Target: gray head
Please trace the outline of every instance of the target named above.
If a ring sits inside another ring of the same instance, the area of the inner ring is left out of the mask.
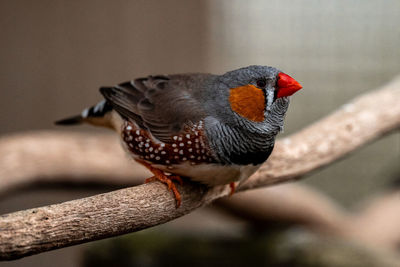
[[[225,162],[237,162],[246,158],[254,164],[255,162],[259,163],[266,159],[273,146],[276,134],[283,128],[283,122],[289,103],[289,96],[301,89],[301,85],[292,78],[276,68],[265,66],[251,66],[228,72],[216,78],[215,86],[209,92],[208,104],[210,110],[214,111],[214,114],[206,119],[208,136],[212,136],[211,143],[220,159]]]
[[[228,72],[218,77],[214,86],[209,93],[209,102],[215,112],[216,117],[226,124],[233,126],[238,124],[250,129],[259,128],[258,131],[266,130],[270,130],[282,127],[283,119],[289,103],[289,96],[301,88],[300,84],[292,78],[281,71],[273,67],[263,66],[251,66]]]

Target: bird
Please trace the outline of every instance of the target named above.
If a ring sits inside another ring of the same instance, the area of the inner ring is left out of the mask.
[[[54,122],[59,125],[70,125],[84,123],[111,128],[117,132],[121,139],[122,146],[129,156],[147,168],[153,175],[144,182],[162,181],[174,195],[177,209],[181,204],[181,196],[175,183],[182,183],[182,177],[210,186],[230,185],[231,195],[235,190],[236,185],[244,181],[253,174],[270,155],[274,146],[276,135],[283,130],[284,118],[290,102],[290,96],[302,88],[299,82],[277,68],[268,66],[252,65],[218,75],[206,73],[197,73],[162,75],[152,75],[127,81],[114,86],[100,87],[100,92],[104,99],[95,105],[85,109],[80,114]]]

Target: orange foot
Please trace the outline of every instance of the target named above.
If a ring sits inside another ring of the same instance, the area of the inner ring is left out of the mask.
[[[173,181],[177,181],[178,182],[182,185],[183,184],[182,180],[180,176],[172,175],[167,175],[162,171],[158,169],[153,167],[149,164],[145,162],[141,161],[137,161],[140,163],[150,170],[150,171],[155,175],[151,177],[146,179],[145,182],[146,183],[152,182],[157,180],[167,185],[168,186],[168,190],[172,190],[173,193],[176,200],[176,207],[178,208],[181,204],[181,196],[175,185]]]
[[[235,182],[232,182],[228,185],[230,185],[230,189],[231,189],[229,196],[232,196],[235,192],[236,186]]]

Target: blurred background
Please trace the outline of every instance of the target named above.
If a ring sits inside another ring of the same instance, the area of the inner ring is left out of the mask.
[[[387,83],[400,72],[400,2],[396,0],[356,1],[300,1],[278,0],[274,1],[206,0],[187,1],[181,0],[111,1],[97,0],[70,1],[56,0],[0,0],[0,80],[2,96],[0,100],[0,135],[44,129],[64,130],[53,125],[53,121],[78,112],[101,99],[98,88],[105,85],[111,85],[145,75],[190,72],[207,72],[219,74],[248,65],[270,65],[283,70],[301,83],[305,89],[293,97],[282,136],[289,135],[325,116],[353,98]],[[353,210],[366,199],[390,186],[400,175],[400,134],[396,132],[364,147],[345,159],[317,172],[301,182],[319,190],[347,209]],[[109,188],[86,188],[67,187],[28,189],[0,198],[0,214],[81,197],[109,190]],[[86,244],[0,264],[0,266],[53,266],[56,257],[58,266],[76,266],[83,263],[88,250],[93,251],[93,244]],[[214,211],[207,211],[214,214],[208,235],[222,231],[228,235],[238,231],[243,222],[227,218]],[[161,233],[169,227],[185,225],[185,218],[158,228]],[[72,130],[104,133],[109,131],[83,126]],[[203,210],[186,217],[202,218]],[[152,266],[144,259],[140,266]],[[223,224],[227,219],[230,226],[224,229]],[[379,109],[379,98],[375,103]]]

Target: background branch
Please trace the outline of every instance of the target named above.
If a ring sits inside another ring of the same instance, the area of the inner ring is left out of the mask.
[[[384,192],[368,200],[365,206],[359,213],[354,215],[345,233],[348,237],[361,242],[364,243],[374,244],[376,247],[392,249],[397,249],[398,252],[400,248],[400,190],[397,188]]]
[[[0,217],[0,259],[13,259],[49,250],[139,230],[172,220],[229,193],[229,189],[225,186],[208,189],[204,186],[187,181],[183,187],[179,187],[183,200],[182,206],[176,210],[174,200],[163,184],[155,183],[147,184],[59,204],[7,214]],[[275,149],[265,165],[245,183],[237,191],[264,186],[296,179],[311,171],[326,165],[384,134],[400,126],[400,79],[395,81],[378,90],[355,99],[331,115],[292,136],[278,141]],[[47,174],[55,174],[59,171],[79,177],[82,173],[95,175],[101,173],[98,168],[112,175],[126,176],[133,169],[125,163],[117,163],[123,157],[116,154],[113,161],[107,157],[116,151],[116,145],[107,144],[109,137],[102,136],[78,141],[60,132],[29,140],[29,136],[14,137],[15,144],[25,142],[24,145],[13,151],[9,146],[13,139],[0,142],[0,154],[10,153],[4,162],[1,158],[1,165],[5,164],[6,170],[0,173],[2,181],[5,174],[13,173],[13,166],[18,166],[14,170],[26,168],[20,162],[38,161],[31,165],[28,172],[21,171],[18,177],[28,177],[29,171],[38,176],[45,171],[39,167],[35,173],[35,166],[53,166]],[[94,160],[100,156],[99,152],[106,154],[100,164]],[[3,189],[13,182],[3,182]],[[86,154],[88,150],[94,153],[90,157]],[[77,144],[69,147],[68,142]],[[31,152],[37,157],[33,160]],[[53,151],[50,155],[46,150]],[[379,108],[376,107],[379,99]]]
[[[289,226],[303,226],[314,233],[341,239],[353,241],[363,245],[382,250],[395,251],[400,248],[400,190],[397,188],[384,191],[367,200],[365,204],[355,212],[350,212],[343,209],[331,199],[317,190],[298,183],[291,183],[253,190],[249,190],[241,194],[237,194],[229,198],[218,199],[215,203],[218,207],[222,207],[224,211],[235,216],[264,227],[268,225]]]
[[[285,225],[302,225],[315,232],[335,236],[342,236],[342,232],[347,228],[347,223],[350,218],[349,214],[326,195],[311,187],[296,183],[282,184],[275,186],[246,191],[240,194],[236,194],[229,198],[218,199],[215,204],[231,214],[262,226],[274,224],[275,223],[280,226]]]
[[[29,132],[7,136],[0,139],[0,194],[8,192],[17,187],[37,182],[58,181],[62,181],[66,179],[71,182],[104,182],[106,183],[112,179],[114,184],[129,185],[139,184],[148,173],[145,169],[138,164],[132,163],[122,150],[117,136],[105,134],[96,135],[69,131],[58,132],[50,131],[41,131],[39,132]]]

